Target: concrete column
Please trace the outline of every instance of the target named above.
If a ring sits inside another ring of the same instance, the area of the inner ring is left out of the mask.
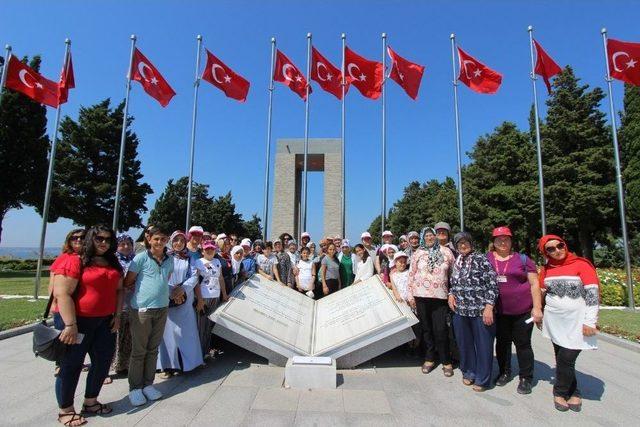
[[[324,231],[324,236],[333,236],[341,234],[341,212],[342,208],[341,201],[342,169],[342,159],[340,153],[325,153],[324,158],[324,211],[323,215]]]

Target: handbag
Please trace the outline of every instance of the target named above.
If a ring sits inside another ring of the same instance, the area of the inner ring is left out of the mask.
[[[33,351],[35,356],[51,361],[58,361],[64,356],[67,346],[58,339],[62,331],[58,330],[53,327],[49,327],[46,323],[53,300],[53,293],[51,293],[49,300],[44,313],[42,322],[38,323],[33,330]]]

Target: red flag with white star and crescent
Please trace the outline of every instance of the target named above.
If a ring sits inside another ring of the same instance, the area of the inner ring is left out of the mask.
[[[381,62],[371,61],[357,54],[347,47],[345,49],[345,74],[352,79],[352,84],[360,91],[363,96],[374,100],[379,98],[382,92],[383,76],[383,66]]]
[[[551,58],[537,41],[533,40],[536,51],[536,61],[534,70],[536,74],[542,77],[550,95],[551,89],[550,78],[556,75],[562,71],[561,67]]]
[[[607,39],[607,46],[608,58],[610,73],[611,77],[636,86],[640,86],[640,43],[627,42],[611,39]]]
[[[75,81],[72,60],[71,53],[69,52],[68,62],[64,65],[61,74],[59,84],[59,104],[66,103],[68,99],[69,90],[75,87]]]
[[[46,78],[18,59],[14,55],[10,55],[6,65],[7,69],[5,87],[19,92],[39,103],[47,105],[54,108],[58,107],[60,103],[58,93],[59,87],[57,83]]]
[[[502,75],[496,71],[488,67],[462,50],[458,46],[459,66],[460,67],[458,79],[466,85],[472,90],[479,93],[488,94],[493,94],[497,92],[502,82]]]
[[[236,73],[221,61],[214,55],[210,51],[206,50],[207,56],[207,62],[204,71],[202,75],[202,79],[210,83],[224,92],[227,97],[235,99],[241,102],[245,102],[251,83]]]
[[[317,82],[321,87],[321,88],[330,93],[340,100],[342,99],[342,75],[341,70],[336,67],[330,62],[314,47],[312,47],[312,56],[311,79]],[[351,79],[345,79],[345,96],[348,91]]]
[[[140,82],[145,92],[159,102],[162,107],[166,107],[176,93],[151,62],[135,47],[133,58],[131,73],[131,79]]]
[[[421,65],[411,62],[400,56],[388,46],[387,49],[392,62],[391,72],[390,72],[389,77],[401,86],[404,90],[412,99],[416,100],[423,75],[425,67]]]
[[[304,100],[306,101],[307,81],[303,74],[292,62],[288,57],[279,50],[277,50],[273,79],[284,84],[297,94]],[[312,92],[311,87],[309,87],[309,93]]]

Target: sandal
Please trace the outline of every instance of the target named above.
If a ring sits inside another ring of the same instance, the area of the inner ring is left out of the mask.
[[[422,366],[421,369],[423,374],[427,374],[431,372],[435,367],[436,366],[434,362],[431,362],[425,361]]]
[[[103,384],[104,385],[112,384],[113,383],[113,379],[109,376],[108,376],[104,379]]]
[[[465,386],[470,386],[474,384],[474,381],[466,378],[463,378],[462,381]]]
[[[452,366],[450,365],[449,367],[445,366],[444,365],[442,369],[445,377],[451,377],[454,375],[454,371]]]
[[[85,419],[79,414],[75,412],[58,413],[58,422],[65,426],[72,427],[80,426],[86,424],[87,420]],[[61,419],[65,417],[71,417],[70,419],[64,422]]]
[[[82,414],[99,415],[105,415],[111,413],[113,410],[113,408],[107,405],[103,404],[99,402],[94,403],[96,404],[91,405],[87,405],[83,404],[82,409]],[[98,409],[91,409],[96,407]]]
[[[168,379],[172,377],[173,375],[173,373],[169,371],[165,371],[161,373],[160,376],[161,379]]]
[[[487,390],[487,388],[479,385],[473,385],[472,389],[473,389],[474,392],[483,392]]]

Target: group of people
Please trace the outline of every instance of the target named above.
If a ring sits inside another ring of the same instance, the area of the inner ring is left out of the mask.
[[[582,406],[575,375],[575,363],[580,350],[596,348],[595,338],[599,299],[597,274],[591,262],[570,252],[560,236],[547,235],[540,238],[539,249],[546,262],[538,272],[534,260],[513,250],[512,231],[507,227],[494,228],[489,253],[480,252],[469,233],[461,232],[450,238],[451,227],[445,222],[400,236],[396,247],[394,234],[384,230],[381,247],[374,246],[370,232],[361,233],[361,242],[352,247],[349,241],[339,236],[327,237],[315,244],[307,232],[301,234],[299,243],[287,232],[272,241],[242,239],[232,234],[211,234],[196,226],[169,234],[158,226],[149,225],[140,244],[124,233],[118,236],[108,227],[101,225],[69,232],[61,253],[50,268],[50,290],[54,298],[54,323],[67,350],[56,366],[56,395],[59,407],[58,421],[69,426],[85,425],[87,414],[108,415],[113,409],[97,400],[102,386],[111,382],[110,371],[128,377],[130,404],[138,407],[163,396],[153,385],[157,370],[165,378],[197,368],[217,354],[212,333],[214,324],[209,318],[220,302],[227,301],[234,287],[257,273],[317,300],[348,286],[356,286],[377,274],[398,300],[409,305],[417,315],[416,344],[424,353],[423,373],[428,374],[441,364],[444,376],[453,377],[455,359],[459,359],[462,382],[480,393],[492,385],[505,386],[511,379],[511,346],[516,347],[520,379],[517,390],[521,394],[531,393],[534,362],[531,338],[534,323],[552,340],[556,357],[556,378],[553,391],[555,409],[579,411]],[[73,400],[86,355],[90,358],[82,411],[76,412]],[[499,369],[497,378],[492,378],[494,347]]]

